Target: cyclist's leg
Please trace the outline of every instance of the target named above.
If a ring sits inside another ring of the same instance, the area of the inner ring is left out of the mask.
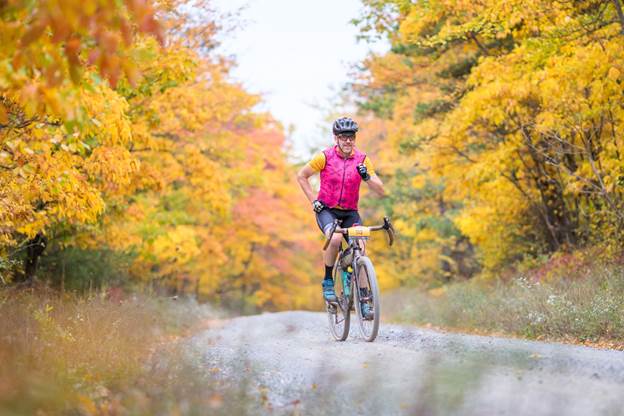
[[[331,242],[323,254],[324,265],[323,294],[325,300],[330,301],[335,300],[334,284],[332,276],[332,272],[336,257],[340,247],[341,235],[337,234],[332,237]],[[321,212],[316,214],[317,224],[326,236],[329,236],[333,223],[336,217],[330,209],[323,209]]]
[[[338,210],[332,209],[325,209],[316,214],[317,223],[322,232],[328,237],[335,219],[340,219]],[[332,239],[328,247],[323,254],[324,261],[326,267],[333,267],[338,252],[340,247],[342,236],[339,234],[335,234]]]
[[[316,214],[316,218],[317,224],[320,230],[326,235],[329,231],[333,222],[336,218],[336,217],[329,208],[325,208]]]

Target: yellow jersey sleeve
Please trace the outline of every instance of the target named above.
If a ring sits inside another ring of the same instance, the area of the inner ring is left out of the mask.
[[[319,172],[323,170],[326,164],[326,155],[322,152],[318,152],[308,164],[315,172]],[[368,156],[364,160],[364,164],[366,167],[368,172],[371,176],[375,174],[374,166],[372,162]]]
[[[325,154],[322,152],[317,153],[314,157],[308,164],[315,172],[319,172],[325,168],[326,160]]]
[[[370,176],[371,176],[375,175],[375,172],[373,164],[368,156],[367,155],[364,161],[364,165],[365,165]]]

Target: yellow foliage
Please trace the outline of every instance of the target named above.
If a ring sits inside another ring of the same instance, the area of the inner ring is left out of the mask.
[[[393,52],[365,60],[366,70],[353,89],[370,109],[389,124],[383,141],[389,146],[394,169],[390,170],[395,197],[393,210],[405,241],[418,252],[409,254],[433,270],[428,277],[440,277],[447,268],[461,269],[461,262],[473,255],[489,274],[527,256],[552,253],[591,241],[613,246],[624,224],[622,187],[624,180],[622,135],[624,50],[621,40],[621,24],[613,3],[529,1],[487,1],[440,0],[423,2],[366,1],[370,20],[385,22],[377,28],[393,43]],[[436,264],[418,253],[426,253],[437,246]],[[407,261],[407,255],[402,252],[387,257],[392,262]],[[464,245],[465,252],[458,251],[458,244],[467,238],[476,250]],[[414,273],[413,268],[405,267],[404,273]]]
[[[129,254],[133,260],[129,272],[142,282],[154,279],[171,290],[194,291],[199,296],[254,308],[304,307],[317,304],[318,296],[309,296],[311,286],[318,292],[318,284],[312,272],[317,236],[309,206],[300,200],[292,169],[283,151],[283,129],[268,115],[254,110],[260,99],[229,79],[231,62],[208,51],[217,25],[203,1],[195,5],[205,14],[199,19],[179,1],[106,3],[101,0],[53,2],[12,2],[0,6],[3,13],[0,37],[4,45],[0,54],[0,255],[40,234],[52,235],[59,248],[73,245],[93,250],[108,249]],[[156,13],[163,18],[161,24],[153,20]]]
[[[176,267],[182,267],[187,263],[191,261],[201,253],[196,241],[196,233],[192,226],[179,226],[170,230],[165,234],[158,236],[150,246],[149,254],[155,257],[155,262],[160,265],[171,263],[175,263]]]

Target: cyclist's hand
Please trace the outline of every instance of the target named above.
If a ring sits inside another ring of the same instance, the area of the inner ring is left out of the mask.
[[[359,174],[364,181],[367,181],[371,178],[367,170],[367,167],[362,163],[356,166]]]
[[[312,203],[313,209],[316,213],[320,213],[323,209],[327,208],[327,207],[323,202],[319,200],[316,200]]]

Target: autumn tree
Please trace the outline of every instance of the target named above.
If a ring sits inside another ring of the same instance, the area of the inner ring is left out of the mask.
[[[148,33],[160,39],[160,28],[154,18],[154,11],[149,3],[140,2],[114,3],[93,0],[86,3],[77,1],[43,2],[10,1],[0,4],[2,47],[0,51],[0,163],[0,243],[2,254],[7,255],[6,247],[16,245],[26,253],[24,272],[26,279],[33,279],[39,256],[47,245],[50,231],[95,223],[105,206],[103,194],[124,187],[137,167],[136,161],[127,150],[132,137],[125,100],[112,90],[122,73],[132,74],[133,68],[126,56],[138,32]]]
[[[4,70],[0,70],[0,146],[0,254],[3,279],[21,274],[33,279],[39,257],[44,251],[63,260],[48,262],[54,281],[65,275],[65,249],[119,253],[130,259],[129,271],[135,282],[247,308],[280,308],[312,305],[310,272],[313,259],[306,255],[316,240],[312,221],[294,195],[293,168],[286,160],[281,126],[268,114],[254,111],[260,99],[229,79],[232,62],[214,53],[219,23],[208,1],[126,2],[112,4],[95,0],[81,3],[71,1],[2,3],[2,34],[10,45],[0,52]],[[18,273],[5,262],[23,254],[26,262]]]
[[[530,256],[592,244],[603,244],[617,249],[622,228],[620,179],[621,53],[622,24],[619,1],[545,2],[504,2],[488,1],[477,3],[436,1],[415,3],[398,1],[365,1],[367,11],[358,22],[365,33],[375,32],[388,37],[393,47],[389,54],[370,58],[354,89],[361,101],[361,107],[389,121],[387,139],[398,154],[394,179],[399,180],[401,166],[410,165],[409,181],[400,186],[403,194],[421,189],[434,190],[426,200],[439,202],[436,218],[450,220],[456,242],[470,242],[463,254],[470,253],[470,245],[476,245],[481,264],[491,271]],[[406,231],[423,222],[407,220]],[[407,199],[415,203],[421,199],[414,194]],[[423,206],[413,218],[422,218]],[[435,226],[425,225],[423,230],[436,230]]]

